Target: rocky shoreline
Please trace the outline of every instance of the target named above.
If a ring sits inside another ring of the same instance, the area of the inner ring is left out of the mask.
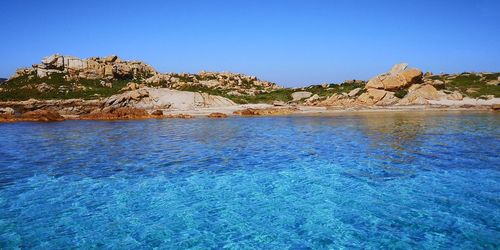
[[[21,113],[16,113],[13,109],[12,112],[0,114],[0,122],[43,122],[73,120],[127,120],[150,119],[181,119],[204,118],[226,118],[242,116],[246,117],[253,116],[289,116],[304,115],[325,116],[337,114],[350,114],[372,112],[434,112],[438,111],[443,112],[451,111],[480,112],[496,112],[500,111],[500,105],[470,105],[466,104],[453,106],[437,105],[380,106],[343,108],[337,107],[302,106],[292,105],[280,106],[278,107],[268,104],[248,104],[242,105],[182,110],[184,109],[149,110],[136,108],[122,107],[117,108],[109,107],[101,109],[99,108],[85,114],[74,114],[65,112],[63,115],[53,107],[59,106],[45,106],[51,108],[45,109],[38,109]],[[62,109],[67,111],[68,107]],[[0,107],[4,104],[0,102]]]
[[[53,55],[43,59],[42,63],[18,70],[15,75],[0,85],[0,122],[33,121],[92,120],[150,119],[171,118],[180,118],[185,119],[197,117],[224,118],[235,116],[299,115],[307,114],[324,115],[342,112],[444,111],[483,111],[500,109],[500,73],[470,73],[434,75],[430,72],[424,73],[419,69],[410,67],[406,64],[396,64],[387,72],[374,77],[368,81],[352,80],[339,84],[313,85],[301,88],[284,88],[270,82],[260,80],[255,77],[231,73],[201,72],[197,74],[160,73],[150,66],[142,62],[122,60],[116,56],[95,57],[84,59],[68,56]]]

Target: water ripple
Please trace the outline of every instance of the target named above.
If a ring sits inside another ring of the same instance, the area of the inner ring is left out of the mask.
[[[0,248],[116,248],[120,249],[153,248],[264,248],[268,249],[377,248],[467,248],[500,248],[500,156],[500,116],[493,114],[416,113],[404,114],[386,114],[339,115],[328,117],[278,117],[176,120],[113,121],[69,121],[58,123],[28,123],[0,124]]]

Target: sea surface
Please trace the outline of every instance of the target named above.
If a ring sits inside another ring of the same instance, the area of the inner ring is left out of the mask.
[[[410,112],[401,113],[344,114],[328,116],[301,116],[215,119],[115,121],[69,121],[53,123],[20,123],[0,124],[0,249],[275,249],[500,249],[500,115],[492,113],[428,113]]]

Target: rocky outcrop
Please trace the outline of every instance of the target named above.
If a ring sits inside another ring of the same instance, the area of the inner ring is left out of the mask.
[[[422,79],[423,74],[421,70],[413,68],[408,68],[408,64],[397,64],[387,73],[382,74],[371,79],[370,79],[366,85],[366,88],[379,89],[389,90],[390,91],[405,88],[413,84],[420,83]]]
[[[140,119],[155,118],[158,116],[149,114],[146,110],[136,108],[124,107],[116,108],[110,107],[102,109],[97,109],[89,114],[83,115],[79,117],[79,119],[86,120],[117,120],[136,119]]]
[[[209,118],[227,118],[228,116],[228,115],[223,113],[217,112],[213,113],[212,113],[207,116]]]
[[[15,114],[15,110],[9,107],[4,107],[6,108],[0,108],[0,114],[3,115],[13,115]]]
[[[36,111],[31,111],[21,114],[21,118],[26,121],[63,121],[64,119],[57,111],[47,110],[34,110]]]
[[[362,90],[361,88],[356,88],[352,90],[348,93],[349,98],[350,97],[353,97],[359,94]]]
[[[124,61],[114,55],[102,58],[98,57],[93,57],[85,59],[81,59],[73,56],[65,56],[56,54],[47,57],[42,60],[40,64],[33,65],[32,68],[25,68],[17,70],[13,78],[25,75],[35,75],[40,78],[48,77],[53,74],[64,74],[67,79],[133,79],[149,77],[158,73],[152,67],[142,62],[134,61]]]
[[[359,101],[364,104],[369,105],[374,105],[383,99],[389,92],[384,90],[376,89],[372,88],[368,88],[366,92],[360,95],[357,99]]]
[[[44,100],[31,99],[24,101],[14,101],[0,102],[0,108],[5,107],[9,107],[19,112],[19,113],[23,113],[40,109],[47,110],[56,111],[62,115],[77,115],[90,113],[93,110],[100,107],[102,103],[98,100],[66,99],[68,100]]]
[[[333,95],[322,101],[321,101],[315,105],[318,106],[354,106],[355,104],[355,99],[351,98],[346,94],[345,95],[341,94],[333,94]]]
[[[423,85],[413,85],[411,89],[410,87],[408,94],[399,102],[399,105],[421,105],[428,104],[430,99],[431,100],[438,100],[440,97],[439,93],[435,87],[431,85],[427,84]]]
[[[312,96],[312,94],[311,92],[303,91],[297,91],[299,92],[295,92],[291,94],[292,100],[293,102],[308,98]]]
[[[108,98],[104,101],[104,106],[115,107],[133,107],[143,109],[176,109],[185,110],[201,108],[216,107],[223,107],[235,105],[233,101],[223,97],[211,95],[204,93],[181,91],[164,88],[151,88],[147,87],[139,89],[125,92],[121,94],[115,95]]]
[[[155,75],[145,80],[145,83],[151,86],[160,86],[180,90],[214,89],[215,89],[225,92],[229,95],[237,96],[248,95],[254,95],[262,93],[266,93],[274,90],[281,89],[281,87],[271,82],[261,80],[254,76],[250,76],[242,74],[223,72],[210,72],[202,71],[197,74],[182,73],[178,74],[174,73],[160,74]]]
[[[297,111],[297,109],[289,108],[277,108],[257,109],[249,108],[247,109],[241,110],[233,112],[233,114],[237,115],[246,116],[252,116],[271,115],[286,115],[291,114]]]
[[[17,116],[12,113],[8,113],[1,114],[0,112],[0,122],[27,122],[25,121],[34,122],[43,122],[60,121],[64,121],[64,117],[61,116],[58,112],[50,110],[36,110],[34,111],[29,111],[18,116]]]
[[[179,119],[190,119],[195,118],[191,115],[187,114],[167,114],[169,115],[165,115],[164,118]]]

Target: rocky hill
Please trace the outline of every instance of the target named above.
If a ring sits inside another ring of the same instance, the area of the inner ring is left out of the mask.
[[[468,100],[463,104],[469,104],[474,105],[483,103],[488,106],[488,102],[482,102],[479,100],[490,100],[500,97],[500,73],[474,73],[446,74],[434,75],[429,72],[424,74],[420,69],[411,68],[405,63],[395,65],[390,71],[374,77],[368,81],[365,85],[352,90],[334,94],[325,99],[317,98],[313,101],[306,99],[306,104],[317,106],[338,106],[342,107],[365,106],[413,105],[425,105],[429,104],[446,105],[460,104],[461,101]]]
[[[197,74],[180,73],[159,73],[151,66],[142,62],[122,60],[116,56],[101,57],[94,57],[82,59],[71,56],[52,55],[43,59],[40,64],[36,64],[29,68],[23,68],[16,71],[15,75],[6,81],[0,88],[0,100],[24,100],[32,98],[41,99],[70,99],[74,98],[91,99],[97,99],[107,97],[128,90],[133,86],[138,87],[158,87],[199,92],[203,92],[230,97],[240,102],[247,102],[245,96],[253,96],[283,89],[276,84],[266,81],[262,81],[255,77],[241,74],[209,72],[201,72]]]
[[[411,105],[428,104],[433,101],[446,100],[456,101],[468,98],[485,100],[500,97],[500,73],[470,73],[434,75],[430,73],[423,73],[420,69],[409,68],[407,64],[396,64],[389,72],[376,76],[367,82],[360,80],[351,80],[338,84],[313,85],[301,88],[283,88],[271,82],[261,80],[256,77],[240,74],[221,72],[200,72],[196,74],[184,73],[159,73],[151,66],[142,62],[122,60],[116,56],[96,57],[82,59],[71,56],[53,55],[43,59],[40,64],[36,64],[29,68],[23,68],[16,71],[15,75],[0,85],[0,101],[16,101],[32,99],[46,100],[51,99],[71,99],[100,100],[129,91],[133,91],[144,88],[162,88],[203,93],[227,98],[236,103],[273,103],[280,105],[292,103],[316,106],[362,106]]]

